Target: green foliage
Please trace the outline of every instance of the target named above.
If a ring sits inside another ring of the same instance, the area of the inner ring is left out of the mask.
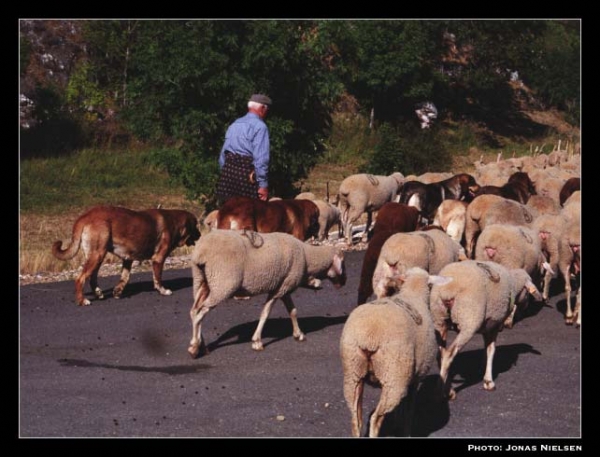
[[[186,197],[191,200],[196,200],[211,210],[215,207],[216,201],[214,194],[218,170],[218,165],[217,158],[208,161],[203,159],[203,154],[180,148],[160,148],[149,151],[145,162],[167,172],[169,177],[169,183],[174,186],[179,186],[185,189]]]
[[[342,165],[346,164],[351,165],[361,166],[369,160],[373,150],[379,139],[378,131],[370,129],[368,119],[357,114],[347,113],[338,113],[333,116],[334,122],[332,128],[331,133],[326,142],[326,152],[323,158],[323,162],[333,164]]]
[[[576,21],[560,22],[549,21],[544,33],[535,40],[529,48],[530,58],[524,62],[523,78],[537,93],[546,103],[566,111],[578,124],[580,119],[581,63],[581,46],[579,25]]]
[[[374,153],[368,164],[362,168],[362,172],[384,175],[388,175],[398,170],[405,175],[414,174],[421,174],[427,171],[442,171],[450,169],[452,162],[452,156],[442,146],[439,130],[435,128],[425,130],[421,130],[413,126],[395,127],[388,123],[384,123],[379,129],[380,142],[375,147]]]

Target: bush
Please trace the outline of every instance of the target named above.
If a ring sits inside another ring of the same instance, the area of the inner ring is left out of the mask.
[[[452,167],[452,156],[442,145],[439,130],[435,127],[422,130],[412,125],[402,126],[394,126],[385,122],[378,130],[380,141],[375,147],[371,161],[363,167],[362,172],[384,175],[388,175],[398,170],[405,175],[414,174],[421,174],[428,171],[443,171]]]

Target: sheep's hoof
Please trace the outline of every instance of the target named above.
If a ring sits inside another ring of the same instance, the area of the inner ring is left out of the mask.
[[[167,296],[172,295],[172,290],[163,288],[164,287],[161,287],[157,289],[161,295],[163,295]]]
[[[513,321],[512,319],[510,320],[506,320],[503,325],[504,327],[508,329],[512,329],[513,327]]]
[[[493,381],[488,381],[484,380],[483,386],[484,390],[491,391],[495,390],[496,389],[495,384]]]
[[[98,299],[104,299],[104,296],[102,291],[103,290],[98,287],[96,287],[94,291],[95,294]]]
[[[123,288],[115,288],[113,291],[113,296],[115,299],[119,299],[120,298],[123,291]]]
[[[301,342],[306,341],[306,339],[305,334],[301,333],[298,335],[294,335],[294,337],[297,341]]]
[[[80,306],[90,306],[91,304],[90,300],[86,299],[85,299],[79,303],[77,304]]]
[[[573,325],[573,319],[574,321],[573,317],[566,317],[565,320],[565,324],[568,325]]]
[[[193,359],[197,358],[199,354],[200,350],[200,346],[197,344],[193,344],[195,345],[190,345],[188,348],[188,352]]]
[[[455,400],[457,395],[455,390],[452,388],[451,388],[448,393],[448,400]]]
[[[256,351],[263,351],[264,349],[264,347],[261,341],[254,341],[256,342],[252,342],[252,349]]]

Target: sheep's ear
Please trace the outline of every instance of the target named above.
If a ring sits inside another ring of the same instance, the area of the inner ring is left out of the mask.
[[[435,275],[430,275],[428,279],[428,284],[441,286],[449,283],[453,281],[453,278],[451,277]]]

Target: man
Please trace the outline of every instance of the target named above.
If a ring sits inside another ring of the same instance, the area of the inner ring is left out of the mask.
[[[221,206],[229,198],[233,196],[246,196],[263,200],[268,200],[268,171],[270,156],[269,132],[264,120],[272,102],[268,96],[261,94],[253,94],[248,102],[248,114],[234,121],[227,130],[224,143],[219,158],[219,164],[221,172],[217,185],[217,198]]]

